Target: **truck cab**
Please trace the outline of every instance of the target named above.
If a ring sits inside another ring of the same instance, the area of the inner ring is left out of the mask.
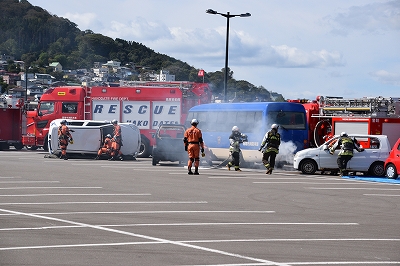
[[[42,147],[46,150],[48,150],[48,135],[50,124],[50,122],[56,119],[84,119],[84,102],[85,92],[82,87],[66,87],[54,89],[53,87],[44,93],[40,101],[36,110],[31,111],[27,111],[27,124],[26,135],[22,136],[23,145],[27,146],[28,149],[36,150],[37,148]]]

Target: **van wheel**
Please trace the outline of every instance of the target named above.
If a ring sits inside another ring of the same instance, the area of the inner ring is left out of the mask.
[[[369,171],[368,170],[369,175],[374,176],[384,176],[385,174],[384,163],[382,162],[375,162],[370,166]]]
[[[48,151],[48,133],[45,137],[44,141],[43,148],[45,151]]]
[[[152,151],[152,147],[150,146],[150,142],[142,135],[139,151],[137,155],[137,157],[142,158],[147,158],[151,155]]]
[[[315,161],[310,159],[307,159],[301,163],[300,169],[303,174],[311,174],[309,175],[315,174],[315,173],[317,170],[317,165]]]
[[[390,179],[396,179],[398,177],[397,170],[395,165],[390,163],[390,164],[387,165],[385,171],[386,177]]]

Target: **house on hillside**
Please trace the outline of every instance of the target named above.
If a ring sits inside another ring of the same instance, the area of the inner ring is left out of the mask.
[[[56,72],[62,72],[63,69],[61,64],[58,62],[54,62],[50,64],[49,67],[53,68],[53,71]]]

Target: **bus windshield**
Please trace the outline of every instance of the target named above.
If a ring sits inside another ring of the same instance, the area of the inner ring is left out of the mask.
[[[306,129],[306,123],[304,113],[300,112],[280,111],[271,111],[269,112],[268,113],[268,121],[270,121],[276,124],[285,129]]]

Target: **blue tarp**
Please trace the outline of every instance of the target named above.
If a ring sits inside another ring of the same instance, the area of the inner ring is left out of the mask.
[[[394,179],[389,179],[385,177],[370,177],[362,176],[364,177],[356,176],[343,176],[342,178],[350,179],[354,179],[358,180],[374,182],[387,183],[400,184],[400,178]]]

